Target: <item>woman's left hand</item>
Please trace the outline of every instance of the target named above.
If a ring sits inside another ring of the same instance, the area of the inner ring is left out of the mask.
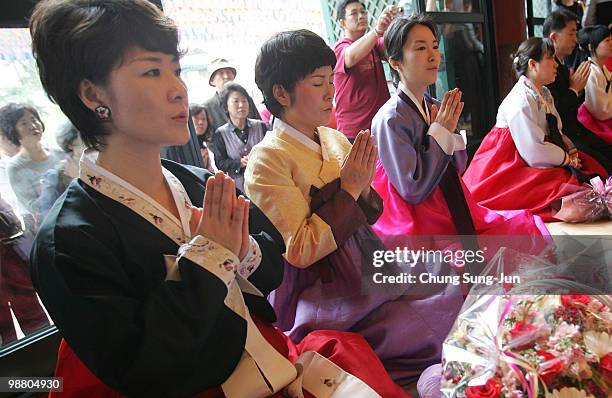
[[[248,252],[250,246],[249,229],[249,222],[248,218],[249,214],[249,207],[250,201],[242,197],[242,194],[239,199],[244,202],[244,212],[241,237],[241,244],[238,256],[241,261],[245,258]],[[190,229],[192,234],[196,234],[203,215],[203,208],[192,206],[191,209],[192,215],[190,221]]]
[[[464,103],[461,102],[462,92],[456,88],[445,93],[442,100],[439,109],[436,105],[432,106],[431,115],[431,119],[438,123],[452,133],[456,130],[461,113],[464,107]]]
[[[377,149],[379,148],[375,144],[372,148],[371,156],[372,156],[374,160],[372,163],[372,167],[370,173],[370,177],[368,185],[365,187],[360,196],[365,200],[369,199],[371,189],[371,185],[375,176],[376,172],[377,156]]]

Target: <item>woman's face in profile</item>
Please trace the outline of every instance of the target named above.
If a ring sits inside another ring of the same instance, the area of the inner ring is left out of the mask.
[[[19,135],[19,140],[22,145],[25,144],[35,142],[40,142],[42,137],[43,129],[41,121],[32,113],[26,110],[21,118],[17,122],[15,126],[16,131]]]
[[[154,146],[183,145],[189,140],[188,123],[188,100],[186,87],[180,76],[181,71],[178,58],[172,55],[136,48],[125,53],[121,65],[111,72],[109,84],[101,89],[101,100],[111,108],[111,134],[123,134],[129,143],[136,145],[149,144]]]
[[[323,126],[329,123],[333,106],[333,100],[335,92],[334,81],[334,72],[331,66],[323,66],[318,68],[298,82],[296,84],[293,92],[293,96],[289,107],[285,107],[285,112],[292,115],[293,118],[300,121],[303,126],[309,126],[309,130],[314,130],[319,126]]]
[[[598,57],[605,59],[612,56],[612,35],[610,35],[600,42],[596,49],[595,55]]]
[[[558,67],[553,55],[544,55],[540,61],[535,63],[535,79],[543,85],[549,84],[555,81]]]

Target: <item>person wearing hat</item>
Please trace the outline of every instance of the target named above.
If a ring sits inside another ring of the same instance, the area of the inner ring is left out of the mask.
[[[211,121],[211,131],[215,131],[220,127],[227,123],[230,118],[224,109],[220,100],[220,95],[226,83],[234,80],[236,76],[237,71],[233,64],[227,60],[222,58],[217,58],[212,61],[208,68],[208,78],[210,86],[216,87],[216,93],[210,98],[204,102],[204,106],[208,109]],[[248,95],[249,109],[248,118],[261,120],[258,110],[252,98]]]

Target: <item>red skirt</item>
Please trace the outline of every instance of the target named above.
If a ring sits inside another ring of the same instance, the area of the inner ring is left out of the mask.
[[[579,107],[578,114],[578,121],[589,130],[607,142],[612,144],[612,119],[605,120],[605,121],[597,119],[590,113],[584,104]]]
[[[372,349],[361,335],[346,332],[330,331],[320,331],[312,332],[296,345],[285,335],[281,331],[267,323],[260,321],[254,317],[256,325],[266,340],[291,362],[295,362],[302,352],[315,351],[327,358],[346,371],[359,378],[377,392],[382,397],[397,398],[410,398],[410,395],[393,382],[380,361]],[[59,397],[118,398],[124,396],[103,383],[84,365],[66,342],[62,339],[59,350],[55,377],[63,377],[63,392],[51,392],[48,397]],[[198,398],[210,398],[225,397],[220,387],[216,387],[194,395]],[[284,395],[279,392],[273,397],[280,398]],[[312,395],[305,391],[304,396],[312,398]]]
[[[565,168],[560,167],[542,168],[531,167],[522,159],[517,150],[508,128],[500,128],[494,127],[485,137],[463,177],[464,181],[475,199],[480,205],[493,209],[526,209],[542,217],[544,221],[558,221],[552,216],[553,211],[550,207],[551,203],[557,199],[568,194],[568,185],[580,185],[579,181]],[[579,152],[583,167],[581,171],[585,174],[597,174],[603,177],[608,176],[605,170],[596,160],[583,153]]]

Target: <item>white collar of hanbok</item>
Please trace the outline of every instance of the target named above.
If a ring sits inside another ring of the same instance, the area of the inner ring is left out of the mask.
[[[417,98],[413,92],[409,89],[401,82],[398,84],[398,89],[404,92],[413,102],[417,107],[419,111],[428,125],[432,124],[431,123],[431,118],[428,106],[423,107],[424,97],[420,102]]]
[[[106,196],[119,202],[144,218],[179,245],[186,243],[192,237],[189,225],[191,217],[191,210],[192,204],[181,182],[167,169],[162,168],[164,177],[170,189],[177,208],[179,212],[180,219],[178,219],[169,211],[148,195],[128,182],[98,164],[97,160],[99,152],[89,149],[84,152],[80,161],[80,167],[79,178],[85,183]]]
[[[323,160],[328,161],[328,156],[325,147],[317,143],[311,139],[305,134],[296,129],[287,123],[275,117],[273,128],[285,133],[305,146],[310,149],[322,155]]]
[[[149,196],[123,179],[97,164],[98,151],[88,150],[83,155],[80,162],[80,180],[106,196],[126,206],[148,221],[179,244],[178,257],[166,255],[166,266],[171,280],[179,281],[178,266],[178,258],[185,256],[198,264],[205,264],[204,260],[198,258],[203,252],[212,251],[204,243],[200,249],[194,249],[198,237],[188,244],[185,238],[190,237],[188,212],[191,214],[191,204],[180,182],[167,170],[163,170],[164,176],[171,190],[182,220],[177,219]],[[242,294],[241,289],[254,294],[262,295],[250,282],[236,275],[234,280],[227,286],[228,292],[224,301],[227,306],[247,322],[247,334],[244,353],[238,366],[222,386],[226,396],[244,398],[244,390],[251,392],[256,391],[259,396],[270,395],[293,381],[297,375],[296,368],[268,343],[258,330],[250,315]],[[175,264],[173,269],[168,268],[170,263]],[[183,230],[184,224],[185,219],[187,229]],[[271,391],[269,385],[275,388]]]
[[[544,106],[546,113],[554,113],[552,109],[553,109],[554,100],[550,92],[547,87],[543,86],[541,90],[537,88],[533,82],[525,76],[521,76],[519,79],[519,83],[524,87],[525,91],[536,98],[538,105]]]
[[[297,360],[300,365],[300,371],[268,342],[258,329],[251,317],[241,291],[261,296],[261,292],[238,274],[234,283],[229,284],[225,304],[247,322],[245,347],[242,357],[233,372],[221,386],[225,397],[232,398],[261,397],[270,396],[286,387],[293,396],[302,396],[302,388],[308,390],[316,397],[329,397],[329,388],[321,388],[321,380],[337,380],[339,390],[348,391],[350,396],[365,398],[381,398],[369,386],[354,376],[346,372],[323,356],[313,351],[304,352]],[[179,220],[150,197],[140,190],[101,166],[97,163],[98,151],[86,150],[81,158],[79,178],[85,183],[106,196],[128,207],[155,226],[180,245],[179,254],[185,255],[192,243],[186,244],[186,239],[190,237],[189,222],[191,215],[191,203],[180,181],[167,170],[163,169],[164,176],[172,192],[181,220]],[[174,271],[167,271],[173,274],[173,281],[178,275],[178,267],[174,261]],[[200,255],[207,248],[203,247],[194,256]]]

